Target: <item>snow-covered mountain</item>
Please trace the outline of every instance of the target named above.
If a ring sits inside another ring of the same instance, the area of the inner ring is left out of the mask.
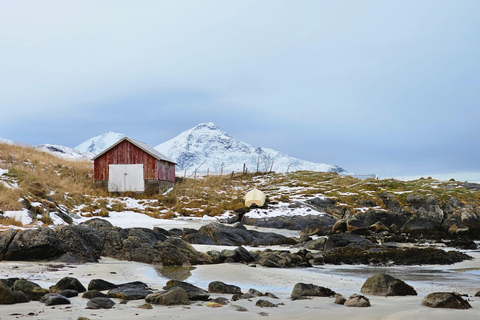
[[[93,153],[94,155],[98,154],[126,136],[125,134],[112,132],[108,132],[102,135],[96,136],[85,141],[76,147],[75,149],[82,152],[86,152]]]
[[[7,139],[1,138],[0,139],[0,144],[5,144],[12,145],[16,144],[12,141]]]
[[[88,152],[83,152],[75,149],[60,145],[43,144],[33,147],[37,150],[49,153],[55,156],[66,159],[72,160],[89,159],[94,158],[95,154]]]
[[[258,163],[258,171],[268,171],[271,167],[273,171],[280,172],[304,170],[330,172],[344,172],[345,170],[335,165],[331,165],[306,161],[298,159],[268,148],[255,147],[231,137],[226,133],[220,130],[215,124],[209,122],[200,124],[195,127],[180,134],[176,137],[155,147],[159,151],[175,161],[179,170],[186,170],[191,172],[200,167],[197,172],[219,172],[223,169],[223,172],[242,171],[245,164],[249,172],[256,172]]]

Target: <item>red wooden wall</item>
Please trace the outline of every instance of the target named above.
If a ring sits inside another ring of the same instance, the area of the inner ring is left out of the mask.
[[[158,160],[152,156],[128,141],[124,141],[98,158],[94,160],[94,180],[108,180],[109,174],[109,164],[144,164],[144,179],[156,179],[175,182],[175,164],[166,161]]]

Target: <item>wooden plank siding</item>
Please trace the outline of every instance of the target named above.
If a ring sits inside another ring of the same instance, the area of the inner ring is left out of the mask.
[[[128,141],[124,141],[94,160],[94,180],[109,180],[109,164],[143,164],[144,168],[144,179],[161,180],[172,182],[175,182],[175,164],[165,161],[158,160],[152,156]]]

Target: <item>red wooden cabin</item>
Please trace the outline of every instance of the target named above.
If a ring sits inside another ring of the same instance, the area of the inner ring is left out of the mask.
[[[94,186],[98,188],[104,188],[111,192],[122,192],[126,191],[156,193],[163,189],[173,185],[175,181],[175,162],[148,145],[142,142],[125,137],[114,144],[93,158],[94,162]]]

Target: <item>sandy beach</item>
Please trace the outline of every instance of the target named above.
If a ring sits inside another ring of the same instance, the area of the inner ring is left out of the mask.
[[[203,318],[218,319],[254,319],[261,318],[282,319],[334,319],[353,317],[357,319],[451,319],[458,316],[464,319],[478,319],[478,308],[480,308],[480,297],[473,296],[480,288],[480,281],[477,273],[480,267],[480,252],[470,252],[476,259],[449,266],[415,266],[383,268],[377,268],[365,266],[322,266],[305,269],[279,269],[249,266],[236,263],[196,266],[186,281],[205,289],[211,281],[217,280],[239,286],[244,293],[251,287],[263,292],[271,292],[278,296],[280,300],[265,298],[274,303],[285,303],[275,308],[256,308],[255,303],[258,299],[232,301],[231,304],[244,306],[249,311],[241,312],[233,310],[229,305],[214,309],[206,307],[204,302],[195,302],[187,306],[153,306],[152,310],[139,309],[145,300],[134,300],[122,305],[118,299],[112,299],[117,303],[112,310],[93,310],[85,309],[88,300],[80,297],[71,298],[72,305],[54,306],[50,307],[38,302],[0,306],[0,319],[76,319],[81,316],[93,319],[195,319]],[[160,290],[169,279],[161,275],[155,266],[140,263],[120,261],[104,257],[100,262],[78,265],[50,262],[0,262],[0,278],[22,277],[37,283],[46,289],[65,276],[77,277],[86,287],[90,280],[100,278],[116,283],[135,281],[142,281],[148,284],[151,288]],[[297,282],[311,283],[327,287],[347,297],[354,293],[359,293],[364,280],[377,271],[391,273],[407,282],[417,290],[419,296],[401,297],[388,297],[368,296],[372,306],[368,308],[351,308],[334,304],[332,298],[315,297],[311,299],[293,301],[289,299],[293,287]],[[467,295],[472,308],[467,310],[437,309],[428,308],[421,305],[422,298],[427,294],[436,291],[455,291]],[[221,296],[230,299],[231,295],[212,294],[211,298]]]

